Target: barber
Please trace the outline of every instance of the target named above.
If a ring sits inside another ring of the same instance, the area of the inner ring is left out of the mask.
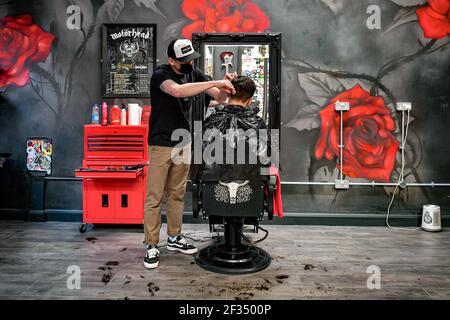
[[[174,154],[190,160],[191,144],[189,140],[183,145],[182,141],[174,141],[171,136],[176,129],[184,129],[190,132],[190,112],[193,97],[205,93],[218,102],[225,103],[229,95],[236,93],[230,81],[235,76],[227,74],[224,80],[216,81],[210,81],[200,69],[194,66],[193,60],[198,59],[201,55],[193,49],[191,41],[187,39],[176,39],[169,44],[167,52],[168,58],[168,63],[157,67],[152,75],[150,87],[152,111],[150,119],[149,144],[149,166],[145,207],[144,224],[145,238],[144,242],[147,246],[147,251],[144,260],[144,268],[153,269],[159,266],[159,252],[158,248],[161,224],[162,199],[165,189],[167,193],[167,250],[176,251],[186,254],[194,254],[198,252],[197,248],[188,242],[182,234],[182,221],[184,209],[184,199],[189,168],[189,161],[181,161],[172,158]]]

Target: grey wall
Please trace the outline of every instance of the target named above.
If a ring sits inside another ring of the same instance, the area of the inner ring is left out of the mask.
[[[282,32],[284,60],[282,70],[282,139],[281,150],[282,176],[284,181],[332,181],[336,178],[335,162],[314,159],[314,148],[320,132],[320,118],[318,114],[322,105],[311,114],[304,107],[311,99],[313,88],[302,86],[299,80],[308,71],[314,71],[328,85],[337,79],[329,78],[321,71],[340,71],[349,77],[344,81],[349,89],[360,80],[362,74],[375,78],[383,65],[397,58],[419,53],[397,65],[391,72],[379,79],[398,101],[411,101],[413,105],[408,158],[412,165],[407,168],[407,182],[450,182],[449,142],[450,54],[447,37],[436,42],[432,49],[442,46],[441,50],[421,52],[419,44],[431,41],[424,38],[420,25],[415,20],[389,29],[398,14],[415,9],[409,6],[421,1],[381,0],[285,0],[281,1],[255,0],[256,4],[269,16],[271,24],[269,31]],[[75,169],[81,165],[83,149],[83,125],[89,121],[92,103],[101,101],[100,54],[100,25],[107,22],[158,23],[158,57],[161,63],[166,62],[165,51],[170,40],[181,34],[181,28],[188,23],[181,9],[181,0],[157,1],[71,1],[80,6],[83,14],[83,27],[87,36],[78,30],[68,30],[66,25],[68,1],[16,1],[0,6],[0,17],[31,13],[34,23],[57,37],[47,62],[30,66],[34,86],[7,86],[0,99],[0,152],[9,152],[13,154],[0,170],[0,208],[21,209],[29,207],[29,184],[25,169],[25,141],[28,136],[48,136],[54,138],[54,176],[73,176]],[[389,203],[388,188],[353,187],[349,190],[336,192],[332,187],[305,187],[284,187],[284,203],[286,212],[309,213],[377,214],[382,218]],[[449,190],[444,188],[410,188],[403,191],[393,207],[394,214],[418,214],[425,203],[440,204],[444,214],[450,211]],[[47,207],[51,209],[81,210],[81,184],[77,182],[50,182],[47,195]],[[365,24],[369,16],[366,12],[369,5],[378,5],[381,9],[381,29],[369,30]],[[351,177],[351,181],[368,181]],[[394,120],[398,123],[398,115],[393,114]],[[287,61],[296,60],[297,66]],[[48,80],[43,73],[52,75]],[[394,171],[391,180],[397,179]],[[395,167],[400,168],[397,160]]]

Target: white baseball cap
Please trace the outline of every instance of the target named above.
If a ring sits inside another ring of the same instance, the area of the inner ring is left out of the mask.
[[[186,62],[191,61],[200,57],[201,55],[197,52],[194,49],[191,41],[187,39],[177,39],[172,41],[169,45],[168,50],[167,52],[169,57],[177,60],[181,62]]]

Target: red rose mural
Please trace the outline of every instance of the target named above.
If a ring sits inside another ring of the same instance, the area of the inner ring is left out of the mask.
[[[315,148],[315,155],[318,160],[324,157],[330,161],[339,156],[339,141],[340,113],[335,111],[335,102],[340,101],[350,102],[350,110],[344,113],[343,131],[345,146],[343,153],[343,174],[356,178],[364,178],[377,181],[388,182],[395,163],[395,157],[398,149],[399,143],[391,133],[395,128],[394,122],[390,115],[390,111],[385,105],[383,98],[372,96],[358,85],[336,96],[320,113],[322,123],[320,136]]]
[[[14,84],[18,86],[24,86],[29,83],[29,63],[35,63],[46,60],[50,52],[54,38],[52,34],[44,32],[39,26],[33,23],[30,15],[22,15],[14,17],[5,17],[0,20],[0,87],[5,87]]]
[[[429,0],[427,5],[420,8],[416,10],[417,15],[419,19],[419,23],[424,32],[424,36],[428,38],[436,39],[440,39],[446,37],[450,32],[450,0]]]
[[[194,22],[183,28],[182,33],[183,37],[191,39],[193,32],[222,32],[226,33],[235,32],[265,32],[270,26],[270,19],[257,5],[248,0],[184,0],[182,4],[182,9],[185,16]]]

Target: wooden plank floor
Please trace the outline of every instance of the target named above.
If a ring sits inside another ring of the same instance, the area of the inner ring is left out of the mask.
[[[153,270],[144,270],[142,263],[144,252],[142,227],[96,227],[83,235],[78,232],[79,224],[54,222],[40,223],[9,222],[0,222],[0,299],[267,299],[450,299],[450,232],[445,230],[439,233],[397,231],[379,227],[270,226],[266,226],[270,233],[268,239],[258,245],[272,255],[273,261],[269,268],[259,273],[241,276],[229,276],[207,272],[196,265],[192,256],[166,252],[166,248],[161,248],[160,268]],[[71,290],[67,288],[67,268],[72,265],[80,266],[81,272],[81,290]],[[368,290],[366,269],[371,265],[377,265],[381,270],[381,289]],[[198,239],[209,237],[208,225],[184,225],[184,232]],[[201,248],[211,244],[214,240],[204,239],[196,244]],[[160,234],[165,241],[165,225]],[[262,236],[251,234],[254,239]]]

